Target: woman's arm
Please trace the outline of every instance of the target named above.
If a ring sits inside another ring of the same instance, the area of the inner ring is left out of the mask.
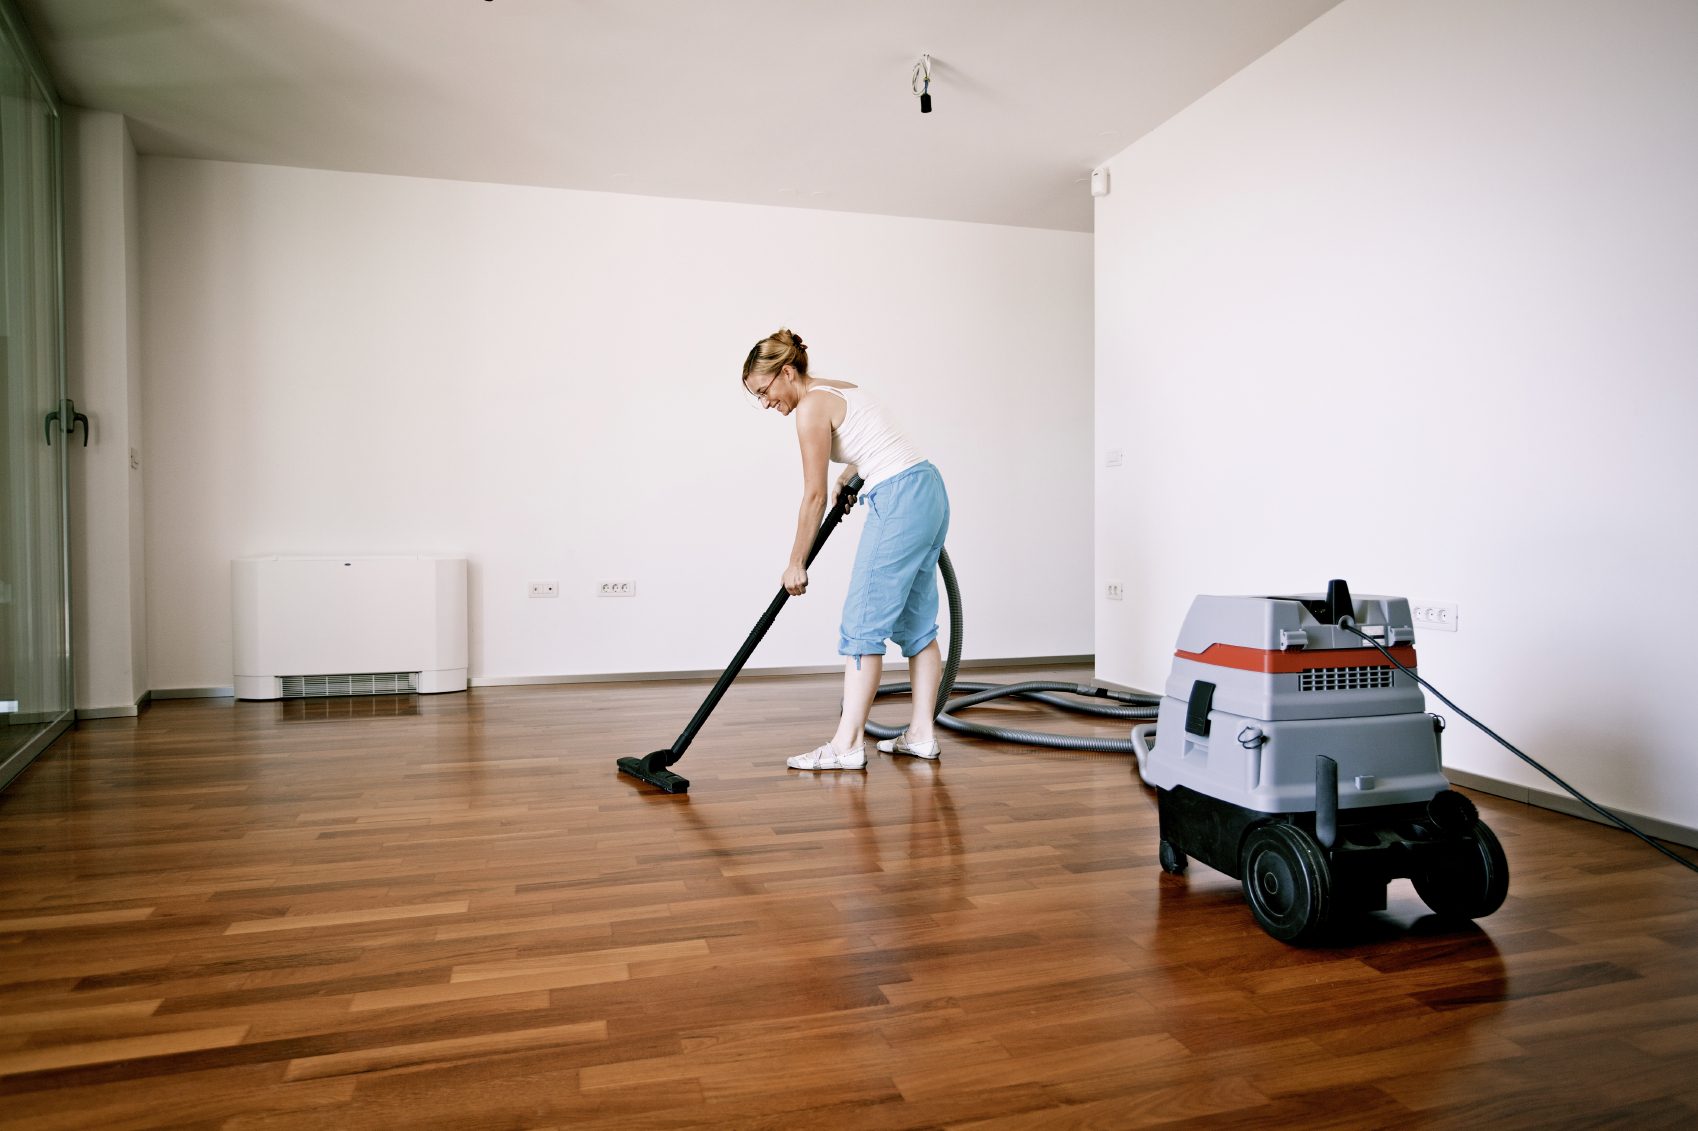
[[[802,400],[795,411],[803,474],[803,492],[798,514],[796,535],[783,580],[784,589],[794,596],[804,594],[808,582],[805,561],[826,508],[826,486],[831,440],[831,397],[808,395]]]

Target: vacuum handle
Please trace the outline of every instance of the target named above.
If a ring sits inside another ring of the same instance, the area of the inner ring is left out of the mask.
[[[832,508],[826,515],[804,562],[804,568],[810,565],[823,547],[830,534],[847,514],[853,505],[852,499],[858,496],[858,492],[864,481],[861,476],[856,475],[845,484]],[[787,597],[788,593],[782,590],[781,594]]]
[[[774,622],[791,594],[781,587],[744,643],[720,677],[685,729],[672,744],[667,765],[673,764],[680,758]],[[852,506],[851,498],[856,495],[864,481],[858,474],[845,485],[832,509],[825,516],[805,560],[804,568],[811,564],[831,534],[841,522]]]

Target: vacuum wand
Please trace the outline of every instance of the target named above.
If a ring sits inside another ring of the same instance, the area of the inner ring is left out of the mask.
[[[628,757],[618,759],[618,770],[670,793],[687,793],[689,781],[666,768],[679,760],[772,625],[790,596],[787,590],[781,588],[684,730],[669,748],[655,751],[642,758]],[[804,562],[804,568],[810,566],[831,534],[847,514],[864,480],[856,475],[845,485],[833,507],[825,516]]]

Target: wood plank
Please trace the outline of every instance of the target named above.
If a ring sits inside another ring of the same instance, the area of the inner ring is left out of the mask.
[[[349,1007],[354,1011],[383,1009],[525,993],[534,990],[550,990],[629,978],[628,966],[621,964],[604,966],[570,967],[542,972],[356,993]]]
[[[125,909],[6,919],[0,920],[0,934],[80,928],[130,923],[149,918],[154,913],[155,907]]]
[[[465,913],[469,907],[469,900],[454,901],[406,906],[372,908],[359,910],[282,916],[268,919],[249,920],[230,924],[225,934],[249,934],[274,931],[311,929],[319,927],[357,925],[401,919],[429,917]]]
[[[5,1016],[4,1027],[8,1033],[16,1034],[72,1028],[116,1020],[149,1017],[157,1011],[163,999],[122,1001],[99,1005],[73,1006],[44,1011],[10,1013]]]
[[[165,1033],[29,1049],[0,1055],[0,1077],[68,1067],[168,1055],[181,1052],[226,1047],[239,1044],[248,1032],[247,1025]]]
[[[602,1020],[535,1029],[505,1031],[470,1037],[385,1046],[351,1052],[298,1059],[289,1063],[285,1078],[294,1080],[362,1074],[448,1061],[607,1039],[607,1025]]]

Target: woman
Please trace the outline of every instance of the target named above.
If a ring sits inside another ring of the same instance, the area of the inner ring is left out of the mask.
[[[781,329],[753,346],[743,366],[742,385],[762,406],[795,418],[802,459],[803,490],[793,545],[782,586],[794,597],[805,594],[809,582],[804,562],[827,505],[857,473],[865,479],[859,493],[869,512],[858,548],[840,630],[839,653],[846,656],[843,712],[835,734],[823,746],[788,759],[790,768],[809,770],[864,770],[863,731],[881,679],[886,639],[895,641],[910,661],[913,716],[902,738],[878,742],[879,751],[936,760],[940,753],[932,718],[942,665],[938,643],[936,565],[949,527],[949,502],[940,474],[894,426],[881,406],[854,384],[809,376],[806,344],[788,329]],[[827,496],[828,461],[845,464],[832,495]]]

